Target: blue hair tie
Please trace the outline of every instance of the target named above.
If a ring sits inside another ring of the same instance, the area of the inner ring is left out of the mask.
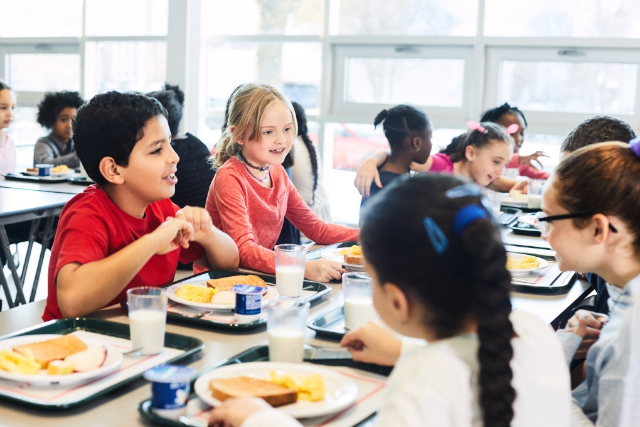
[[[631,150],[636,156],[640,158],[640,138],[634,138],[634,139],[630,141],[629,145]]]
[[[454,231],[455,235],[461,238],[463,236],[464,232],[468,226],[476,220],[488,217],[487,211],[482,207],[477,205],[467,205],[460,210],[456,215],[453,226]]]
[[[434,249],[439,256],[445,251],[448,246],[448,240],[444,233],[434,220],[430,217],[424,217],[424,225],[425,229]]]

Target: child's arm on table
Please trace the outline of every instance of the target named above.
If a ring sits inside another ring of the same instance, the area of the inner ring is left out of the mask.
[[[189,222],[193,227],[194,233],[194,237],[193,241],[200,244],[205,251],[205,256],[195,262],[208,269],[228,270],[237,268],[239,264],[239,254],[237,246],[231,237],[217,228],[212,224],[211,217],[205,209],[197,207],[187,206],[176,213],[176,218]]]
[[[56,278],[57,295],[59,307],[64,317],[75,317],[82,316],[103,308],[119,294],[150,259],[153,255],[162,255],[181,247],[188,247],[188,241],[193,240],[194,234],[192,225],[184,220],[169,218],[154,231],[146,235],[115,253],[101,260],[82,264],[75,262],[67,264],[60,268]]]
[[[389,155],[389,153],[385,151],[376,151],[367,156],[362,162],[357,171],[357,174],[354,180],[354,184],[361,195],[366,198],[370,196],[370,190],[371,182],[374,181],[379,188],[383,187],[380,178],[378,167],[383,165]],[[412,162],[410,168],[412,171],[419,172],[428,172],[431,168],[433,157],[430,156],[428,160],[423,164]]]

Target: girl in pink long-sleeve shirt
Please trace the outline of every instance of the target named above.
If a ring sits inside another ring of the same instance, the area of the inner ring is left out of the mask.
[[[16,150],[12,139],[3,130],[9,127],[14,118],[14,112],[16,105],[16,99],[15,95],[8,85],[0,81],[0,180],[4,179],[1,175],[6,173],[15,172],[16,164]]]
[[[358,240],[359,230],[323,222],[307,206],[295,189],[281,164],[291,147],[297,132],[295,112],[288,99],[273,87],[267,85],[245,84],[233,94],[229,107],[228,126],[217,145],[214,165],[219,168],[209,190],[206,207],[215,225],[233,238],[240,252],[240,266],[273,274],[275,270],[275,255],[273,249],[286,216],[296,228],[317,243],[328,244],[351,240]],[[315,260],[306,262],[305,279],[324,282],[339,278],[343,268],[339,263],[325,260]]]

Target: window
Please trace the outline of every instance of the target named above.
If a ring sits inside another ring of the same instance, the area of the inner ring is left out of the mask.
[[[637,0],[565,0],[561,1],[551,0],[485,0],[485,19],[484,23],[485,35],[492,36],[515,37],[612,37],[635,38],[640,37],[640,8]]]
[[[0,16],[2,20],[0,27],[0,37],[79,37],[82,33],[82,0],[59,0],[55,1],[45,0],[0,0]]]
[[[6,55],[6,64],[8,72],[7,79],[8,83],[16,91],[40,92],[65,90],[80,91],[80,56],[76,54],[15,53]]]
[[[86,0],[86,36],[163,36],[167,34],[168,12],[168,0]]]

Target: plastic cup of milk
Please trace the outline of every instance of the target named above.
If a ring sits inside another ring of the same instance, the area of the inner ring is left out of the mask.
[[[132,345],[132,349],[136,349],[136,354],[141,355],[152,355],[162,353],[164,346],[167,298],[165,289],[154,287],[138,287],[127,290],[127,294],[129,314],[130,334]]]
[[[310,305],[309,302],[302,302],[296,299],[286,298],[278,298],[269,302],[268,311],[267,327],[269,346],[269,360],[273,362],[284,362],[301,363],[303,360],[303,352],[306,328],[306,323]]]
[[[372,280],[368,275],[362,272],[351,272],[342,274],[342,280],[344,299],[345,328],[349,330],[353,330],[357,329],[376,317],[376,313],[373,305],[372,294]]]
[[[163,364],[145,371],[144,378],[151,382],[152,396],[152,408],[153,412],[162,417],[177,420],[186,413],[186,406],[190,391],[190,379],[195,373],[195,369],[190,367],[184,366]]]
[[[499,218],[501,211],[501,193],[487,190],[484,190],[483,194],[489,202],[491,206],[493,214],[494,214],[495,218]]]
[[[306,247],[301,245],[289,244],[284,244],[275,246],[276,289],[279,295],[287,297],[297,297],[301,295],[303,286],[306,257]]]

